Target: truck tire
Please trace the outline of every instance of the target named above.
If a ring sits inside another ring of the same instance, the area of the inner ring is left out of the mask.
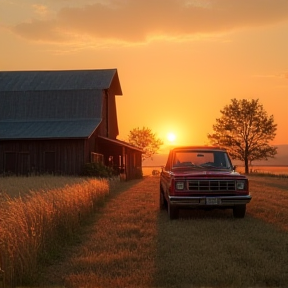
[[[233,207],[233,214],[234,218],[243,218],[245,217],[246,209],[246,204],[241,204],[243,205],[237,205]]]
[[[172,205],[168,202],[168,213],[170,220],[178,219],[179,215],[179,209],[176,207]]]
[[[160,194],[159,192],[160,196],[160,200],[159,198],[160,205],[159,203],[160,207],[160,210],[165,210],[166,209],[165,200],[161,187],[160,190]]]

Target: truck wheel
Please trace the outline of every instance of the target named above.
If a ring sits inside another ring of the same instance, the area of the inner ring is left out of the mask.
[[[246,211],[246,204],[242,204],[244,205],[238,205],[233,207],[233,214],[234,218],[244,218]]]
[[[164,196],[160,188],[160,210],[165,210],[166,209],[165,200]]]
[[[178,219],[179,215],[179,209],[176,207],[175,207],[168,202],[168,213],[170,220],[177,219]]]

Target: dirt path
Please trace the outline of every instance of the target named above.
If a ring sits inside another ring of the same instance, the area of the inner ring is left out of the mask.
[[[132,181],[121,183],[121,190],[111,197],[99,215],[96,216],[92,224],[85,228],[80,238],[81,244],[66,251],[67,257],[60,262],[48,268],[44,271],[43,280],[37,285],[41,286],[46,285],[53,286],[78,287],[151,287],[155,270],[154,263],[156,244],[155,238],[157,233],[156,228],[156,220],[158,213],[158,197],[159,177],[145,177],[145,180]]]

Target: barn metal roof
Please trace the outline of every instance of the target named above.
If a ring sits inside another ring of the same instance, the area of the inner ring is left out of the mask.
[[[33,120],[37,121],[43,119],[65,119],[98,118],[102,118],[102,104],[103,90],[86,90],[68,91],[64,91],[30,91],[22,92],[18,91],[4,92],[0,91],[0,121],[12,120],[16,121],[29,121]]]
[[[103,90],[111,88],[112,84],[113,94],[122,95],[122,93],[116,69],[107,69],[103,70],[82,70],[60,71],[16,71],[0,72],[0,140],[15,139],[80,138],[88,138],[92,134],[102,121]]]
[[[117,69],[100,69],[98,70],[66,70],[44,71],[6,71],[0,72],[0,91],[31,91],[66,90],[73,90],[108,89],[111,85],[113,80],[115,79],[115,95],[122,95],[122,92],[118,76]]]
[[[57,119],[53,120],[49,119],[43,119],[36,121],[12,121],[0,122],[0,140],[9,140],[40,139],[55,139],[84,138],[88,138],[95,130],[101,122],[101,119],[84,119],[64,120]]]

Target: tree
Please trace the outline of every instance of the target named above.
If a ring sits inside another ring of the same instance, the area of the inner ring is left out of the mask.
[[[144,162],[144,160],[149,158],[153,159],[152,156],[157,153],[157,152],[162,144],[163,146],[163,142],[160,138],[156,138],[156,134],[152,133],[151,129],[144,127],[141,130],[139,127],[131,130],[129,135],[128,136],[128,142],[133,145],[143,149],[142,159]]]
[[[208,138],[212,144],[221,146],[226,148],[233,159],[244,161],[245,167],[245,173],[249,174],[249,165],[256,160],[268,160],[269,157],[273,158],[277,153],[277,147],[273,147],[269,145],[269,141],[272,141],[276,137],[277,124],[274,124],[274,115],[268,116],[262,105],[259,103],[259,99],[253,99],[250,101],[245,99],[241,100],[232,99],[230,105],[226,105],[223,110],[220,110],[222,117],[215,120],[217,124],[213,125],[214,134],[208,134]]]

